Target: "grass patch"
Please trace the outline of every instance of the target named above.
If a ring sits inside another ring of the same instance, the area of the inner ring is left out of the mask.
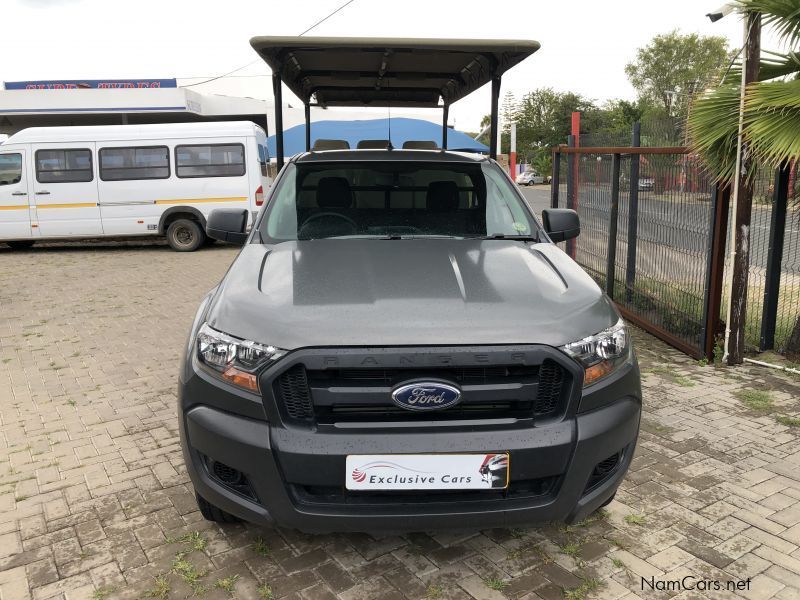
[[[509,533],[513,539],[521,539],[525,537],[525,530],[517,528],[513,528],[509,530]]]
[[[599,589],[602,583],[599,579],[593,578],[589,579],[585,579],[579,587],[571,589],[564,590],[564,596],[566,600],[585,600],[589,594]]]
[[[273,600],[274,596],[271,587],[267,584],[262,584],[257,587],[257,592],[261,600]]]
[[[646,523],[646,518],[644,515],[636,514],[631,513],[625,516],[624,520],[627,524],[631,525],[642,526]]]
[[[234,594],[235,588],[235,584],[240,578],[239,574],[235,574],[225,578],[218,579],[216,582],[215,587],[223,590],[230,595]]]
[[[194,551],[204,551],[207,545],[207,541],[204,539],[199,531],[194,531],[181,537],[180,540],[182,543],[186,544]]]
[[[426,590],[425,598],[428,600],[437,600],[441,598],[443,594],[444,590],[443,586],[435,585],[429,585]]]
[[[548,564],[552,563],[554,559],[536,543],[531,542],[513,550],[508,551],[507,556],[510,560],[521,558],[529,554],[533,554],[539,557],[543,564]]]
[[[272,552],[270,548],[264,541],[260,536],[255,541],[253,545],[253,549],[256,554],[263,557],[270,557]]]
[[[749,408],[754,411],[765,412],[773,410],[774,406],[771,395],[767,392],[760,390],[743,389],[734,393],[734,396]]]
[[[105,600],[108,596],[116,591],[116,587],[105,587],[103,588],[99,588],[95,590],[92,595],[92,600]]]
[[[615,567],[620,569],[627,570],[627,565],[621,560],[617,558],[612,558],[612,563]]]
[[[575,542],[571,542],[561,547],[562,553],[573,558],[578,558],[582,547],[579,543]]]
[[[781,424],[793,428],[800,427],[800,418],[795,417],[791,417],[784,415],[777,415],[776,420]]]
[[[484,578],[483,581],[486,586],[496,591],[501,591],[507,587],[509,583],[501,579],[495,578]]]
[[[166,600],[168,599],[171,588],[166,576],[161,574],[154,578],[154,585],[144,593],[147,598],[154,598],[158,600]]]
[[[653,374],[661,376],[682,387],[692,387],[696,384],[686,377],[681,375],[671,367],[651,367],[643,371],[644,374]]]
[[[182,578],[192,589],[196,595],[203,594],[206,590],[204,585],[199,581],[208,573],[204,570],[198,571],[196,567],[185,558],[186,553],[178,553],[175,558],[172,565],[172,572]]]

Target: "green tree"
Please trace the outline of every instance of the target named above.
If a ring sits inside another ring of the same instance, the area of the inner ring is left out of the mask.
[[[739,7],[741,11],[762,13],[762,24],[773,27],[785,52],[762,52],[758,81],[749,84],[745,94],[743,135],[756,162],[773,168],[787,161],[800,161],[800,0],[740,0]],[[740,99],[740,67],[731,71],[724,83],[700,97],[693,105],[687,122],[692,146],[701,155],[711,171],[722,181],[731,182],[735,176],[735,171]],[[787,353],[800,356],[800,314],[787,343]]]
[[[626,75],[638,94],[640,101],[646,104],[659,106],[669,113],[681,119],[686,117],[689,102],[693,95],[716,81],[731,59],[731,53],[724,37],[706,36],[695,34],[682,35],[677,29],[669,33],[655,36],[648,45],[637,50],[636,58],[625,67]]]

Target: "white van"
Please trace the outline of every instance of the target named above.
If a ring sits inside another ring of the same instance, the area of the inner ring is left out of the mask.
[[[118,236],[166,235],[171,248],[180,251],[194,251],[204,242],[206,217],[215,208],[246,208],[250,213],[251,224],[269,186],[267,140],[264,130],[250,121],[134,125],[28,128],[13,135],[0,146],[0,240],[15,248],[25,248],[40,240],[88,238]]]

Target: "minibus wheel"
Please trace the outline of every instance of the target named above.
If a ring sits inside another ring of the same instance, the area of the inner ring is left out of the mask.
[[[166,233],[167,240],[172,249],[183,252],[189,252],[197,250],[205,241],[205,235],[199,224],[195,221],[187,219],[178,219],[169,224]]]
[[[27,249],[33,246],[35,242],[34,240],[18,240],[16,241],[10,241],[6,242],[11,249],[18,250]]]

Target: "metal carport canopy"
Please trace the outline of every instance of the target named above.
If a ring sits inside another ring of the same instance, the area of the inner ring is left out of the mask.
[[[541,44],[533,40],[365,38],[264,36],[250,39],[251,45],[272,69],[276,108],[276,132],[278,136],[278,163],[282,165],[282,119],[279,115],[281,98],[280,81],[284,82],[305,104],[308,132],[311,99],[321,106],[382,106],[443,108],[446,121],[449,105],[492,81],[492,141],[490,154],[496,155],[497,105],[502,74],[538,50]]]

